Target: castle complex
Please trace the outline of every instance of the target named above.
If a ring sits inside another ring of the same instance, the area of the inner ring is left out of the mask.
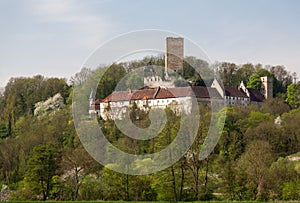
[[[216,78],[215,78],[210,87],[201,86],[183,87],[175,87],[172,79],[168,78],[168,73],[173,72],[183,75],[184,51],[184,45],[183,38],[174,38],[168,37],[166,40],[165,67],[165,76],[164,78],[154,75],[144,78],[144,85],[148,87],[138,90],[115,91],[105,98],[96,100],[91,92],[89,112],[91,116],[93,114],[98,114],[104,119],[122,119],[128,112],[131,106],[135,103],[137,108],[147,111],[151,108],[158,108],[163,109],[171,105],[176,112],[191,113],[191,100],[196,99],[198,103],[209,104],[213,99],[224,103],[224,105],[229,106],[241,105],[246,106],[252,103],[258,104],[269,98],[273,98],[273,81],[272,77],[261,77],[261,90],[247,88],[243,82],[240,83],[239,87],[223,87]]]

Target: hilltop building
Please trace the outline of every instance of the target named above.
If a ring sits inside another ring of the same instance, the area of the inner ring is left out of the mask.
[[[198,103],[209,104],[213,99],[224,103],[224,105],[229,106],[241,105],[246,106],[252,103],[258,104],[269,98],[273,98],[273,81],[271,77],[261,77],[262,90],[247,88],[243,82],[240,83],[239,87],[223,87],[217,79],[214,79],[210,87],[201,86],[183,87],[174,87],[174,81],[169,76],[169,71],[174,71],[177,73],[183,74],[183,45],[183,38],[166,38],[165,71],[162,77],[157,75],[151,65],[147,67],[149,72],[155,73],[147,75],[144,79],[144,85],[149,87],[139,90],[116,91],[103,99],[96,100],[91,92],[90,101],[90,106],[89,111],[90,115],[95,114],[99,115],[105,120],[109,118],[112,119],[122,119],[126,113],[127,115],[129,110],[135,103],[137,108],[147,111],[151,108],[158,108],[163,109],[171,105],[174,111],[188,114],[191,113],[191,103],[192,99],[196,99]]]

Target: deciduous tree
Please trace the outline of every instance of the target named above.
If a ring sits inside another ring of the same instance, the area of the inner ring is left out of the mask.
[[[37,196],[41,195],[44,202],[49,197],[53,184],[53,177],[57,172],[59,159],[59,155],[57,150],[53,144],[47,144],[45,145],[40,145],[35,147],[32,152],[27,165],[27,169],[25,177],[25,180],[32,191],[34,191]]]

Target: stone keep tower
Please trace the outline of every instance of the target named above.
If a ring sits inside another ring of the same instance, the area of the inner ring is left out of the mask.
[[[265,97],[265,99],[272,98],[273,98],[273,78],[269,76],[265,76],[267,77],[261,77],[261,92]]]
[[[177,37],[179,38],[167,37],[166,39],[166,43],[165,62],[165,72],[168,73],[168,70],[172,70],[178,73],[183,74],[183,70],[184,54],[184,45],[183,38]]]

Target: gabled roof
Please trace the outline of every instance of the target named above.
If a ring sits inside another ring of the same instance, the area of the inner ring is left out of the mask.
[[[247,88],[249,92],[250,96],[250,100],[252,101],[259,102],[263,102],[265,99],[264,95],[258,90],[257,89]]]
[[[193,86],[191,87],[186,87],[164,88],[153,88],[143,89],[131,91],[127,90],[128,91],[116,91],[111,94],[102,100],[98,100],[94,103],[99,105],[101,101],[106,102],[126,101],[133,100],[137,100],[160,99],[174,98],[187,97],[195,97],[199,99],[203,98],[207,99],[211,98],[216,99],[222,99],[222,97],[215,88],[208,87],[202,86]],[[225,87],[225,95],[232,97],[249,98],[245,92],[237,88],[233,87]],[[263,95],[259,90],[253,89],[247,89],[249,92],[251,101],[261,102],[265,99]]]
[[[128,91],[115,91],[112,93],[104,99],[103,98],[103,102],[121,101],[126,101],[131,99],[132,95],[132,93]]]
[[[148,89],[143,89],[134,91],[132,95],[131,100],[141,100],[150,99],[154,98],[156,92],[158,88],[152,88]]]
[[[156,99],[162,99],[173,98],[186,97],[207,98],[222,99],[221,95],[218,93],[216,89],[208,87],[200,86],[195,86],[191,87],[187,87],[165,88],[155,88],[145,89],[130,91],[116,91],[111,94],[104,99],[103,98],[103,102],[125,101],[134,100]]]
[[[175,88],[160,88],[160,89],[157,94],[155,98],[156,99],[163,99],[170,98],[185,97],[190,96],[192,97],[194,95],[192,90],[191,87],[179,87]]]
[[[120,101],[139,100],[148,99],[153,98],[157,88],[150,88],[150,89],[132,90],[134,91],[129,90],[125,91],[115,91],[108,96],[104,99],[103,98],[103,102],[109,102]]]
[[[215,88],[200,86],[193,86],[192,88],[197,99],[198,98],[209,98],[218,99],[222,99],[222,97]]]
[[[248,98],[247,94],[241,90],[237,89],[239,88],[234,87],[230,87],[226,86],[225,89],[225,96],[236,97],[244,98]]]

